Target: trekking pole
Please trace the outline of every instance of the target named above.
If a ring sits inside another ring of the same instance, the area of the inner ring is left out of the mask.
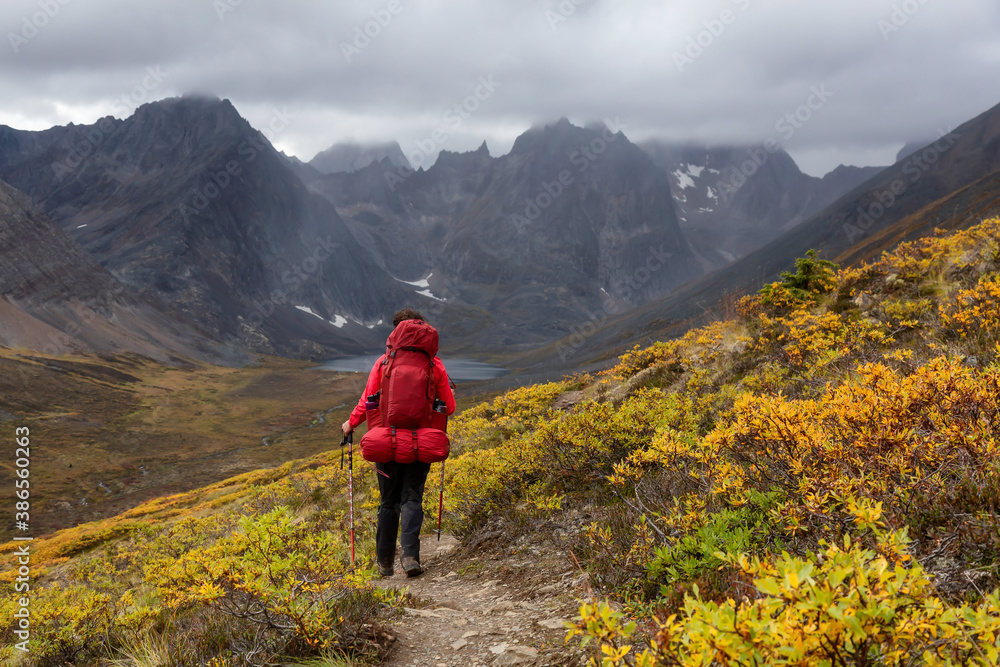
[[[353,485],[353,432],[347,435],[349,453],[348,454],[348,467],[349,475],[348,479],[349,501],[350,523],[350,544],[351,564],[352,570],[355,565],[355,543],[354,520]]]
[[[442,529],[442,519],[443,497],[443,492],[445,476],[445,461],[442,459],[441,466],[441,479],[439,495],[439,511],[438,518],[437,541],[440,542],[440,540]]]
[[[341,469],[343,469],[343,448],[346,443],[348,446],[348,483],[349,507],[349,527],[351,568],[353,569],[355,565],[355,546],[354,523],[353,488],[353,433],[349,433],[344,436],[344,439],[341,444]]]

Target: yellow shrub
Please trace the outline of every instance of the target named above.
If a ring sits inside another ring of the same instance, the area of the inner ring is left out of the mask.
[[[284,629],[315,649],[325,649],[337,644],[345,626],[356,626],[372,617],[385,595],[369,584],[365,571],[350,573],[347,546],[339,534],[317,529],[307,521],[297,520],[283,507],[259,517],[244,517],[240,522],[240,530],[208,547],[192,549],[178,558],[165,558],[149,562],[146,568],[147,579],[156,586],[159,596],[171,607],[183,607],[192,604],[205,604],[227,614],[269,627]]]
[[[496,445],[508,438],[534,427],[550,413],[553,401],[570,387],[568,382],[553,382],[527,386],[510,391],[493,400],[465,410],[449,424],[449,432],[457,451],[468,451]]]
[[[888,325],[894,329],[908,329],[920,326],[920,321],[929,314],[933,312],[932,301],[926,298],[919,299],[887,299],[881,302],[880,309]]]
[[[942,304],[939,309],[941,320],[944,325],[953,329],[962,337],[980,334],[995,337],[1000,330],[1000,275],[995,274],[981,279],[975,287],[959,291],[953,302]]]
[[[678,350],[680,343],[676,341],[664,342],[658,341],[645,348],[638,345],[619,357],[619,363],[605,373],[617,380],[622,381],[651,366],[670,361],[679,360]]]
[[[876,551],[845,539],[843,546],[828,544],[822,552],[803,558],[783,554],[771,562],[737,557],[730,560],[755,582],[757,599],[729,600],[719,603],[702,600],[697,594],[686,599],[684,610],[659,622],[652,644],[639,655],[630,642],[636,627],[604,605],[585,604],[569,636],[578,635],[601,646],[602,665],[680,666],[809,665],[996,665],[1000,656],[1000,600],[995,593],[976,605],[949,606],[937,596],[934,585],[921,566],[906,555],[903,535],[888,535]]]
[[[82,585],[38,587],[30,593],[30,655],[32,660],[54,664],[89,664],[100,651],[102,643],[109,634],[133,631],[156,613],[151,609],[135,606],[131,596],[124,595],[120,597],[96,592]],[[0,656],[8,661],[24,654],[14,646],[20,640],[13,634],[18,624],[14,614],[17,607],[16,597],[6,596],[0,603],[0,614],[4,620],[0,636]]]

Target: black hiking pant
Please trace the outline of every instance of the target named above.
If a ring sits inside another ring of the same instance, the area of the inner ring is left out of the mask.
[[[386,475],[377,474],[381,498],[377,519],[376,544],[376,555],[379,563],[390,564],[395,559],[397,534],[401,531],[399,538],[403,557],[413,557],[419,560],[420,545],[419,536],[424,516],[422,503],[426,480],[431,464],[419,462],[404,464],[393,462],[375,464],[377,469]]]

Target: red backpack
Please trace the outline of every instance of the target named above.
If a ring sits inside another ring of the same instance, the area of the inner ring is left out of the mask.
[[[430,325],[419,320],[412,319],[401,322],[387,339],[387,348],[382,370],[380,409],[383,424],[400,428],[414,428],[429,427],[433,401],[436,395],[433,367],[433,359],[438,351],[439,333]]]
[[[396,327],[387,340],[386,353],[382,363],[380,392],[375,401],[369,400],[366,415],[369,430],[361,440],[362,455],[368,461],[409,463],[417,460],[428,463],[444,460],[449,455],[450,445],[446,433],[446,416],[434,411],[436,384],[433,369],[439,341],[438,331],[422,320],[405,320]]]

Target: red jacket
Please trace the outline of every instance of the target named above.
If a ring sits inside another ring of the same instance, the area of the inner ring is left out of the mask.
[[[381,376],[381,365],[385,357],[384,354],[378,358],[370,372],[365,390],[351,414],[349,421],[350,428],[354,429],[366,420],[366,412],[365,405],[367,396],[375,394],[380,390]],[[445,401],[448,416],[453,414],[456,408],[455,399],[446,370],[440,358],[433,357],[433,371],[435,376],[436,390],[437,397]]]

